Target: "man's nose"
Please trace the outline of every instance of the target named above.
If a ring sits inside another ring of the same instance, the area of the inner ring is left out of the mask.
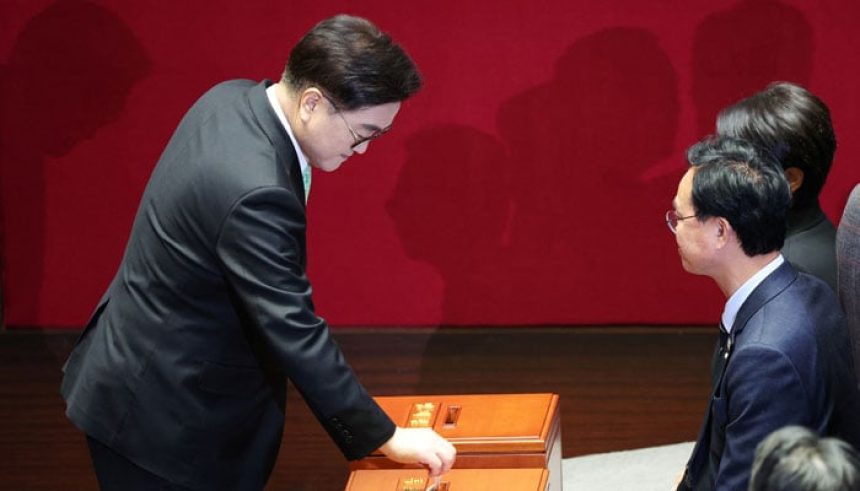
[[[365,141],[360,144],[352,149],[355,153],[362,154],[364,154],[367,150],[369,146],[370,142],[369,141]]]

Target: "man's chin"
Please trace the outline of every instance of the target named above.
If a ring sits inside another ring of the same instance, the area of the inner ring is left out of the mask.
[[[690,274],[700,276],[707,276],[706,272],[700,269],[695,268],[690,264],[686,261],[682,261],[682,266],[685,271]]]
[[[340,168],[346,158],[342,157],[335,160],[327,161],[316,164],[311,163],[311,166],[321,171],[326,172],[333,172]]]
[[[697,274],[689,263],[690,262],[686,261],[682,256],[681,258],[681,264],[683,269],[687,272],[693,274]]]

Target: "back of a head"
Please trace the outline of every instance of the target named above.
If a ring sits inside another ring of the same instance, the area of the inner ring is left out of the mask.
[[[860,491],[860,454],[847,443],[835,438],[820,438],[810,430],[799,426],[789,426],[774,432],[758,445],[756,452],[748,491]]]
[[[687,158],[695,172],[693,179],[692,200],[698,218],[723,217],[729,222],[737,235],[745,254],[751,257],[782,249],[787,229],[786,217],[791,198],[790,188],[778,163],[768,154],[749,142],[735,138],[718,136],[706,138],[689,148]]]
[[[405,100],[420,89],[421,78],[416,66],[406,52],[387,35],[366,19],[345,15],[339,15],[322,21],[307,33],[292,50],[282,78],[293,89],[299,91],[311,86],[319,87],[329,97],[335,100],[341,109],[349,110]]]
[[[717,134],[745,139],[772,153],[784,169],[795,167],[804,172],[803,184],[795,191],[794,206],[802,208],[816,203],[832,164],[836,147],[836,140],[828,107],[816,96],[802,87],[791,83],[781,82],[771,84],[765,89],[724,109],[717,117]]]

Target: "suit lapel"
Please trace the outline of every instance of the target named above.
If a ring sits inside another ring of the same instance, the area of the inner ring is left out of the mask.
[[[797,279],[797,271],[792,267],[788,261],[786,261],[768,276],[756,287],[743,304],[739,310],[731,330],[731,337],[734,338],[743,330],[750,318],[757,312],[767,303],[775,297]]]

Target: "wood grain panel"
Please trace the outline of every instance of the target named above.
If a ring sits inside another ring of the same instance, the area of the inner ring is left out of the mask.
[[[373,395],[553,392],[559,393],[564,457],[693,440],[705,408],[708,386],[708,362],[716,332],[707,328],[598,327],[592,328],[522,328],[452,328],[397,329],[335,328],[335,337],[361,379]],[[77,333],[0,332],[0,489],[44,491],[97,489],[83,436],[64,418],[64,405],[59,395],[60,369],[75,340]],[[268,489],[276,491],[318,491],[343,489],[349,476],[348,466],[294,389],[290,386],[284,443]]]

